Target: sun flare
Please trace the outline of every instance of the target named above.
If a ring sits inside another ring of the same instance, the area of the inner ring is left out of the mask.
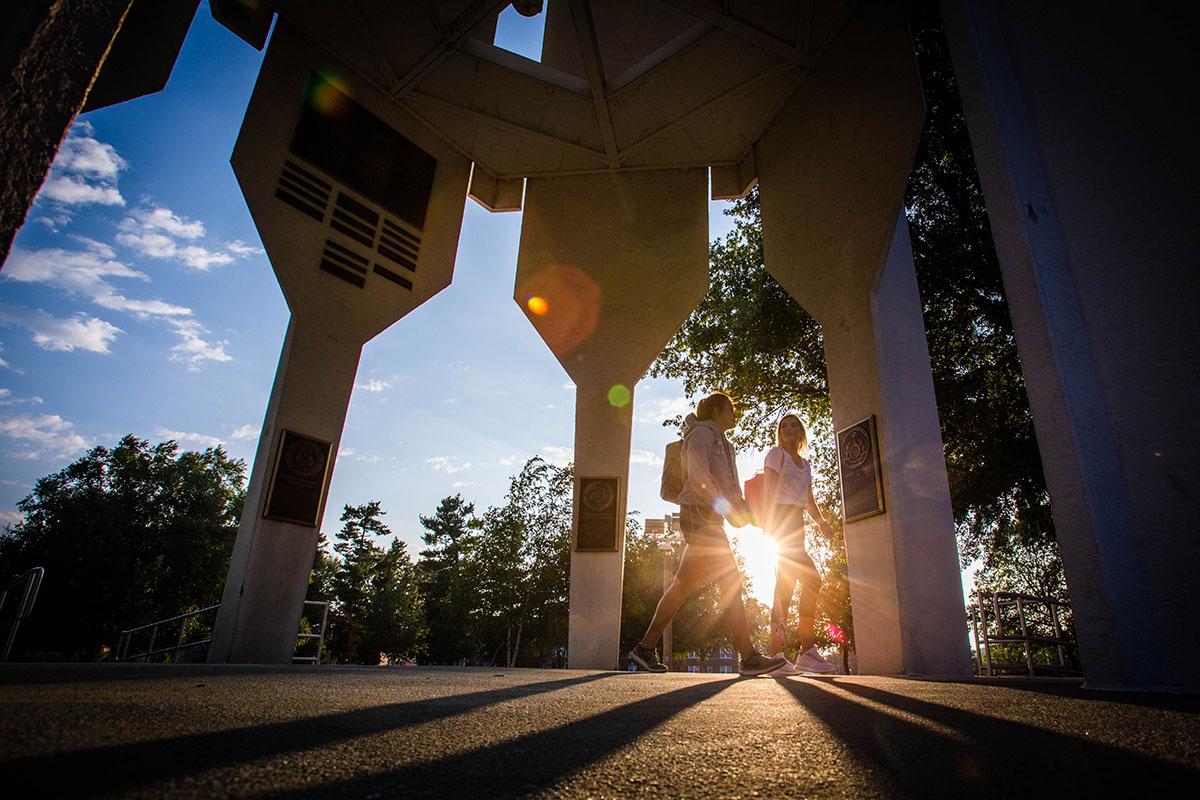
[[[735,541],[737,552],[741,554],[744,560],[746,576],[751,581],[751,592],[755,598],[769,606],[772,601],[772,594],[774,590],[774,573],[777,555],[777,551],[774,541],[759,528],[747,526],[733,531],[731,537]]]

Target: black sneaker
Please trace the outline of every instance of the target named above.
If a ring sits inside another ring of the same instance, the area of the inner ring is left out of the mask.
[[[659,656],[656,649],[643,647],[639,644],[634,647],[628,654],[629,659],[637,665],[640,670],[657,673],[662,673],[667,672],[669,668],[659,660]]]
[[[787,663],[786,659],[782,657],[769,658],[754,651],[750,656],[740,658],[739,674],[743,676],[756,676],[772,672]]]

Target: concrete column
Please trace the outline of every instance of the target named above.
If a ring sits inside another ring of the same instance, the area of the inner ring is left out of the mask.
[[[5,76],[0,86],[0,219],[0,264],[5,260],[12,241],[44,179],[60,143],[83,104],[133,1],[131,0],[26,0],[6,5],[0,16],[0,75]]]
[[[321,520],[363,344],[354,336],[339,335],[339,330],[293,318],[288,327],[250,479],[246,501],[209,654],[212,662],[290,663],[295,650],[297,622],[301,615],[320,527],[263,517],[269,481],[277,460],[283,430],[288,430],[331,443],[316,519]]]
[[[1200,164],[1195,142],[1194,110],[1200,102],[1194,10],[1184,6],[1103,6],[1069,3],[1046,6],[942,0],[942,10],[1019,348],[1073,608],[1081,656],[1089,686],[1198,687],[1200,595],[1195,592],[1194,567],[1200,560],[1196,515],[1200,502],[1200,429],[1194,418],[1200,403],[1200,319],[1194,310],[1200,302],[1200,200],[1193,186]]]
[[[706,170],[693,169],[532,179],[527,180],[515,299],[577,386],[575,452],[576,487],[575,526],[572,543],[568,660],[572,668],[614,668],[618,662],[625,517],[634,385],[708,289]],[[606,552],[579,552],[581,479],[617,478],[616,523],[619,529],[614,547]]]
[[[862,673],[964,675],[970,671],[964,611],[942,448],[920,304],[901,200],[923,121],[922,97],[903,10],[897,3],[863,3],[757,144],[753,155],[759,172],[766,268],[822,324],[835,429],[847,426],[873,414],[877,419],[886,512],[847,524],[845,531],[858,664]]]
[[[354,81],[348,69],[283,21],[275,29],[231,162],[292,315],[265,420],[209,656],[209,662],[290,663],[294,652],[296,635],[328,489],[363,344],[451,283],[471,163],[369,85]],[[287,466],[289,488],[317,511],[300,520],[271,510],[268,496],[274,473]],[[315,486],[314,449],[280,450],[284,430],[330,446],[323,483]],[[380,173],[390,176],[385,186],[377,179]]]

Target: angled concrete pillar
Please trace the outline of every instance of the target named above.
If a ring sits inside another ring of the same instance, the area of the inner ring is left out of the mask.
[[[615,668],[618,662],[625,520],[633,393],[637,381],[705,293],[708,286],[706,172],[701,169],[605,174],[527,180],[515,299],[577,386],[575,445],[576,486],[571,561],[568,660],[572,668]]]
[[[944,0],[941,6],[1017,339],[1074,614],[1082,662],[1090,686],[1200,688],[1200,599],[1194,574],[1200,555],[1196,517],[1200,502],[1200,429],[1194,417],[1200,405],[1200,319],[1194,311],[1200,303],[1200,201],[1194,185],[1200,162],[1195,143],[1195,109],[1200,102],[1194,9],[1180,5],[1100,6],[1072,3],[1045,6]]]
[[[273,36],[231,161],[292,314],[252,470],[248,493],[209,654],[210,662],[290,663],[327,493],[363,343],[450,284],[471,164],[426,128],[282,21]]]
[[[965,675],[970,672],[965,616],[942,447],[919,296],[901,203],[923,119],[922,97],[903,10],[899,3],[863,3],[805,82],[801,84],[755,147],[754,156],[760,180],[765,266],[822,325],[835,430],[875,416],[882,462],[884,513],[847,523],[845,534],[859,671],[877,674]]]
[[[44,179],[60,143],[84,103],[132,4],[132,0],[63,0],[34,2],[27,1],[9,4],[0,13],[0,104],[0,237],[0,264],[6,258],[9,247]]]

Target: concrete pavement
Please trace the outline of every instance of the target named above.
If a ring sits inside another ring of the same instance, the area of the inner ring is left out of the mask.
[[[1110,797],[1124,788],[1192,797],[1200,787],[1200,696],[1091,693],[1067,682],[947,682],[871,677],[739,679],[735,676],[495,669],[206,666],[114,664],[36,665],[0,665],[0,790],[8,797],[430,797],[434,796],[695,797]]]

